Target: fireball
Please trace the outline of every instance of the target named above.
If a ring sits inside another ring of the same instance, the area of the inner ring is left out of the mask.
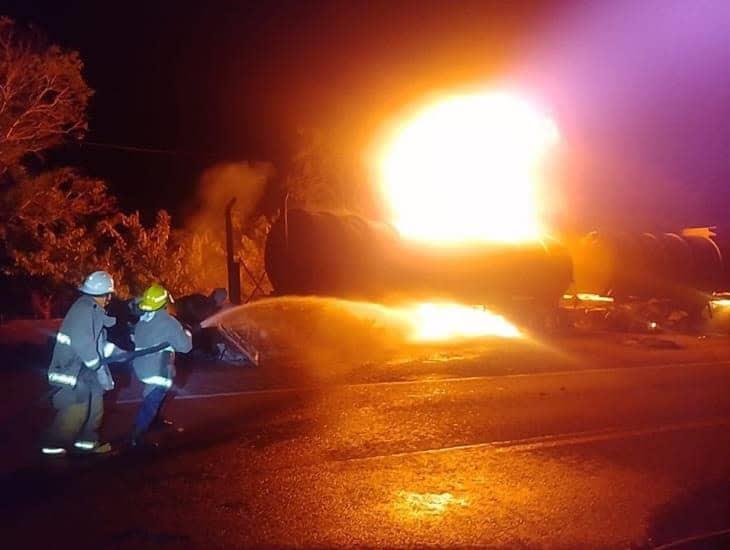
[[[425,108],[397,131],[385,147],[379,162],[379,179],[383,194],[392,213],[392,221],[403,237],[440,244],[537,241],[543,235],[538,188],[540,162],[546,152],[558,139],[558,131],[552,120],[538,112],[532,105],[516,96],[497,92],[450,97]]]

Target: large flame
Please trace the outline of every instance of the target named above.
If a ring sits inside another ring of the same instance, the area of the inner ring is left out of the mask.
[[[393,223],[404,237],[444,244],[469,243],[490,241],[517,242],[538,240],[543,233],[536,182],[538,178],[538,162],[548,147],[557,140],[558,134],[555,124],[525,101],[513,95],[497,92],[449,97],[427,108],[397,131],[380,158],[380,183],[393,215]]]
[[[451,303],[422,303],[402,310],[411,326],[410,339],[416,342],[427,342],[444,341],[489,336],[496,336],[506,338],[516,338],[522,335],[517,328],[502,317],[480,307],[474,307]]]
[[[339,300],[337,303],[357,316],[375,321],[390,322],[400,327],[401,333],[407,341],[417,344],[471,339],[485,337],[519,338],[523,335],[518,328],[501,316],[491,312],[481,306],[472,306],[443,301],[438,301],[392,305],[385,305],[368,302],[362,302]]]
[[[468,306],[445,301],[433,301],[422,303],[403,303],[387,305],[371,302],[322,297],[285,296],[254,301],[241,306],[223,310],[201,322],[201,327],[206,328],[221,325],[244,331],[257,327],[254,332],[305,336],[321,342],[324,336],[335,339],[326,345],[335,347],[345,341],[355,339],[374,329],[385,337],[401,343],[419,344],[493,336],[507,338],[518,338],[522,336],[521,332],[507,320],[479,306]],[[351,322],[353,318],[364,322],[358,325]],[[285,324],[298,322],[302,324]]]

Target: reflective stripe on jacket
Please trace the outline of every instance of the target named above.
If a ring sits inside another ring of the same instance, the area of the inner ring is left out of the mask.
[[[106,327],[115,325],[115,319],[107,315],[102,307],[97,304],[91,296],[81,295],[71,307],[64,318],[58,332],[48,373],[50,382],[55,385],[74,387],[83,368],[98,369],[106,339]]]
[[[133,362],[133,367],[139,379],[146,384],[171,388],[174,369],[174,358],[175,352],[188,353],[192,348],[192,336],[184,330],[180,323],[164,309],[142,315],[134,330],[134,340],[136,349],[149,348],[165,342],[170,343],[169,347],[156,353],[136,358]]]

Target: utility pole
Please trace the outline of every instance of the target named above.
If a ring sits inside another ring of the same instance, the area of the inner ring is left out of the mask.
[[[234,254],[233,233],[233,229],[231,213],[236,200],[235,196],[228,203],[225,210],[226,234],[227,267],[228,281],[228,288],[230,300],[233,305],[241,305],[240,265],[235,260]]]

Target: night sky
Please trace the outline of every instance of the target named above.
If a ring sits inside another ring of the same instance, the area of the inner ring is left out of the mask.
[[[205,167],[221,161],[266,160],[283,169],[297,146],[297,128],[313,127],[337,131],[351,141],[351,147],[365,146],[386,119],[435,92],[506,82],[525,91],[552,112],[562,132],[560,200],[562,218],[587,229],[600,224],[627,223],[642,229],[672,229],[679,225],[722,224],[730,207],[728,153],[730,131],[730,4],[721,0],[680,1],[538,2],[317,1],[313,2],[126,2],[115,8],[104,2],[38,2],[23,0],[2,11],[23,22],[33,21],[62,46],[79,50],[86,65],[85,78],[96,92],[91,107],[89,141],[171,150],[177,154],[145,154],[76,146],[56,155],[108,180],[124,206],[149,212],[162,207],[181,213]]]

